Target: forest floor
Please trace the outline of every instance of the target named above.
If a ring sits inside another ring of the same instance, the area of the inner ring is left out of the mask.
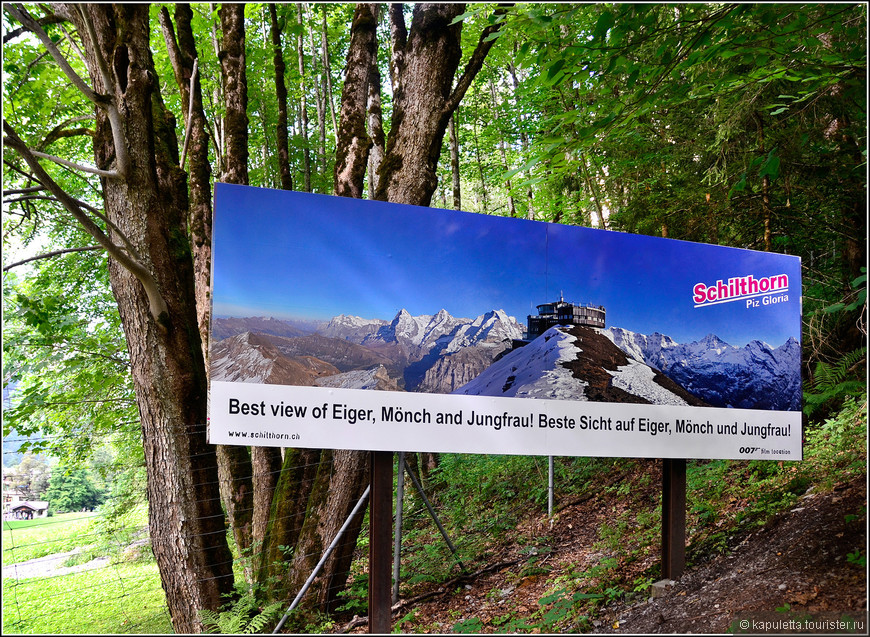
[[[660,477],[646,480],[648,495],[604,490],[562,505],[551,523],[545,516],[526,520],[517,526],[517,542],[505,542],[487,554],[486,564],[469,576],[458,576],[442,584],[415,585],[393,609],[393,631],[407,633],[520,633],[581,632],[626,634],[751,632],[773,634],[798,631],[787,621],[810,617],[816,620],[853,619],[864,623],[855,630],[833,631],[865,633],[867,615],[866,520],[866,474],[821,492],[811,486],[791,509],[777,514],[761,526],[733,532],[718,548],[693,547],[690,532],[689,565],[682,577],[666,587],[649,587],[659,559],[658,537],[646,536],[646,548],[602,542],[602,528],[612,528],[617,519],[631,519],[628,500],[656,498]],[[365,632],[368,628],[358,620],[343,625],[344,632]],[[636,582],[636,590],[611,587],[612,582]],[[724,506],[738,510],[747,503],[734,498]],[[638,471],[654,472],[657,466],[641,462]],[[817,624],[817,633],[834,624]],[[591,598],[595,603],[576,609]]]

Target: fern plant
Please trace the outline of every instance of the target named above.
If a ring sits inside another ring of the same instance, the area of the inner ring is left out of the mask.
[[[860,395],[867,390],[865,383],[856,377],[855,371],[866,358],[866,347],[862,346],[832,364],[817,362],[812,381],[806,384],[804,394],[804,412],[810,417],[821,405],[831,400]]]
[[[206,609],[199,611],[205,630],[210,633],[237,634],[250,634],[263,632],[266,626],[276,621],[283,606],[283,602],[275,602],[262,608],[258,606],[257,601],[250,595],[245,595],[240,598],[226,610],[217,612]]]

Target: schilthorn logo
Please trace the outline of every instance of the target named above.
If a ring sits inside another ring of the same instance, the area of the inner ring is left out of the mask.
[[[737,301],[745,301],[747,308],[787,301],[789,284],[788,275],[781,274],[756,279],[752,274],[741,277],[733,277],[724,282],[720,279],[713,284],[701,282],[695,284],[693,288],[693,299],[696,308],[699,307]]]

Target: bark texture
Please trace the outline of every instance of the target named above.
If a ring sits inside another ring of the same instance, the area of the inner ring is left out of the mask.
[[[211,182],[211,166],[208,158],[209,134],[203,104],[199,71],[194,75],[194,64],[198,57],[194,36],[191,24],[193,13],[189,5],[179,3],[175,8],[175,31],[166,8],[162,7],[159,15],[169,55],[184,106],[185,128],[188,132],[188,138],[185,143],[188,153],[189,177],[189,230],[194,262],[197,316],[204,356],[207,366],[211,303],[210,291],[212,221]]]
[[[206,378],[195,306],[193,263],[187,235],[188,198],[186,176],[179,167],[174,120],[163,105],[149,47],[148,5],[61,5],[57,9],[74,22],[80,35],[89,33],[89,22],[96,40],[83,36],[91,81],[96,91],[114,102],[119,114],[119,130],[113,131],[104,108],[96,107],[95,162],[106,169],[115,163],[118,139],[126,152],[130,179],[104,179],[103,188],[105,213],[136,250],[153,275],[167,309],[155,320],[150,310],[149,301],[138,278],[111,259],[109,265],[110,279],[127,339],[145,450],[151,539],[175,632],[198,632],[202,629],[197,610],[217,607],[224,602],[222,595],[233,590],[232,558],[226,542],[224,520],[217,487],[217,469],[214,449],[206,439]]]
[[[247,81],[246,76],[244,4],[223,4],[219,11],[222,32],[221,49],[219,55],[224,83],[225,116],[224,120],[225,142],[222,180],[227,183],[248,185],[248,155]]]
[[[290,590],[290,580],[287,576],[288,561],[293,555],[288,553],[292,549],[294,553],[302,529],[308,502],[307,494],[311,492],[318,469],[321,451],[314,449],[288,449],[285,454],[282,467],[276,487],[264,536],[258,573],[258,581],[269,593],[269,598],[287,600],[297,592]]]
[[[288,129],[288,96],[284,76],[286,71],[281,40],[281,30],[275,3],[269,3],[270,23],[270,32],[273,49],[273,61],[275,77],[277,112],[276,136],[277,142],[279,176],[282,189],[293,190],[293,182],[289,156]]]
[[[376,67],[377,48],[375,6],[368,3],[360,3],[356,6],[352,27],[346,70],[346,79],[343,86],[336,161],[334,169],[334,194],[361,199],[364,191],[366,167],[373,142],[366,129],[371,67]]]
[[[494,41],[487,37],[499,29],[499,23],[492,24],[484,29],[464,71],[454,86],[454,78],[461,60],[461,22],[451,24],[454,19],[465,11],[465,4],[418,3],[414,6],[411,30],[407,30],[401,4],[391,4],[389,10],[393,48],[392,66],[393,102],[392,124],[379,174],[379,181],[376,198],[384,201],[428,206],[437,185],[436,167],[448,121],[476,75]]]

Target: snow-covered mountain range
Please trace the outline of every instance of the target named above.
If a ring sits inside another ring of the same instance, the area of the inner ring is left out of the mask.
[[[800,343],[792,337],[776,349],[760,341],[752,341],[743,347],[732,346],[712,334],[699,341],[679,345],[669,337],[658,333],[645,335],[614,327],[604,329],[601,333],[633,358],[659,370],[692,393],[714,406],[799,411],[801,407]]]
[[[239,357],[239,361],[258,361],[246,376],[254,378],[258,376],[276,378],[283,375],[272,373],[273,362],[266,367],[262,361],[274,361],[277,355],[294,361],[303,356],[314,357],[335,367],[337,373],[382,368],[377,379],[382,389],[388,385],[384,377],[390,377],[393,384],[408,391],[447,393],[479,374],[503,352],[510,348],[512,340],[522,336],[522,327],[502,310],[494,310],[472,319],[453,317],[444,309],[433,315],[413,316],[402,308],[390,322],[345,315],[336,316],[316,334],[302,334],[292,337],[277,336],[275,332],[290,333],[294,327],[288,321],[286,328],[281,328],[282,321],[268,322],[269,334],[253,334],[263,323],[263,319],[246,319],[222,320],[220,335],[239,332],[213,345],[211,363],[212,379],[235,380],[229,375],[241,373],[238,363],[227,360],[227,356]],[[344,377],[342,386],[370,386],[373,378],[357,374]],[[239,348],[245,345],[257,351],[242,355]],[[292,384],[315,384],[313,376],[306,382]],[[231,349],[226,341],[237,340]],[[248,326],[254,329],[242,333]]]
[[[502,310],[492,310],[473,319],[453,317],[444,309],[435,314],[414,316],[402,308],[391,321],[340,315],[318,326],[317,334],[299,330],[292,323],[260,318],[223,320],[212,346],[211,375],[217,380],[385,389],[438,393],[458,393],[620,402],[640,402],[786,410],[801,409],[800,346],[794,338],[775,348],[757,340],[742,347],[731,346],[712,334],[694,343],[680,344],[660,332],[646,335],[615,327],[600,330],[586,327],[552,328],[526,346],[512,350],[512,340],[522,338],[522,325]]]
[[[555,326],[525,346],[514,350],[504,356],[473,380],[453,392],[457,394],[638,403],[665,405],[691,405],[700,406],[705,404],[653,368],[628,356],[594,328],[576,326],[568,328]]]

